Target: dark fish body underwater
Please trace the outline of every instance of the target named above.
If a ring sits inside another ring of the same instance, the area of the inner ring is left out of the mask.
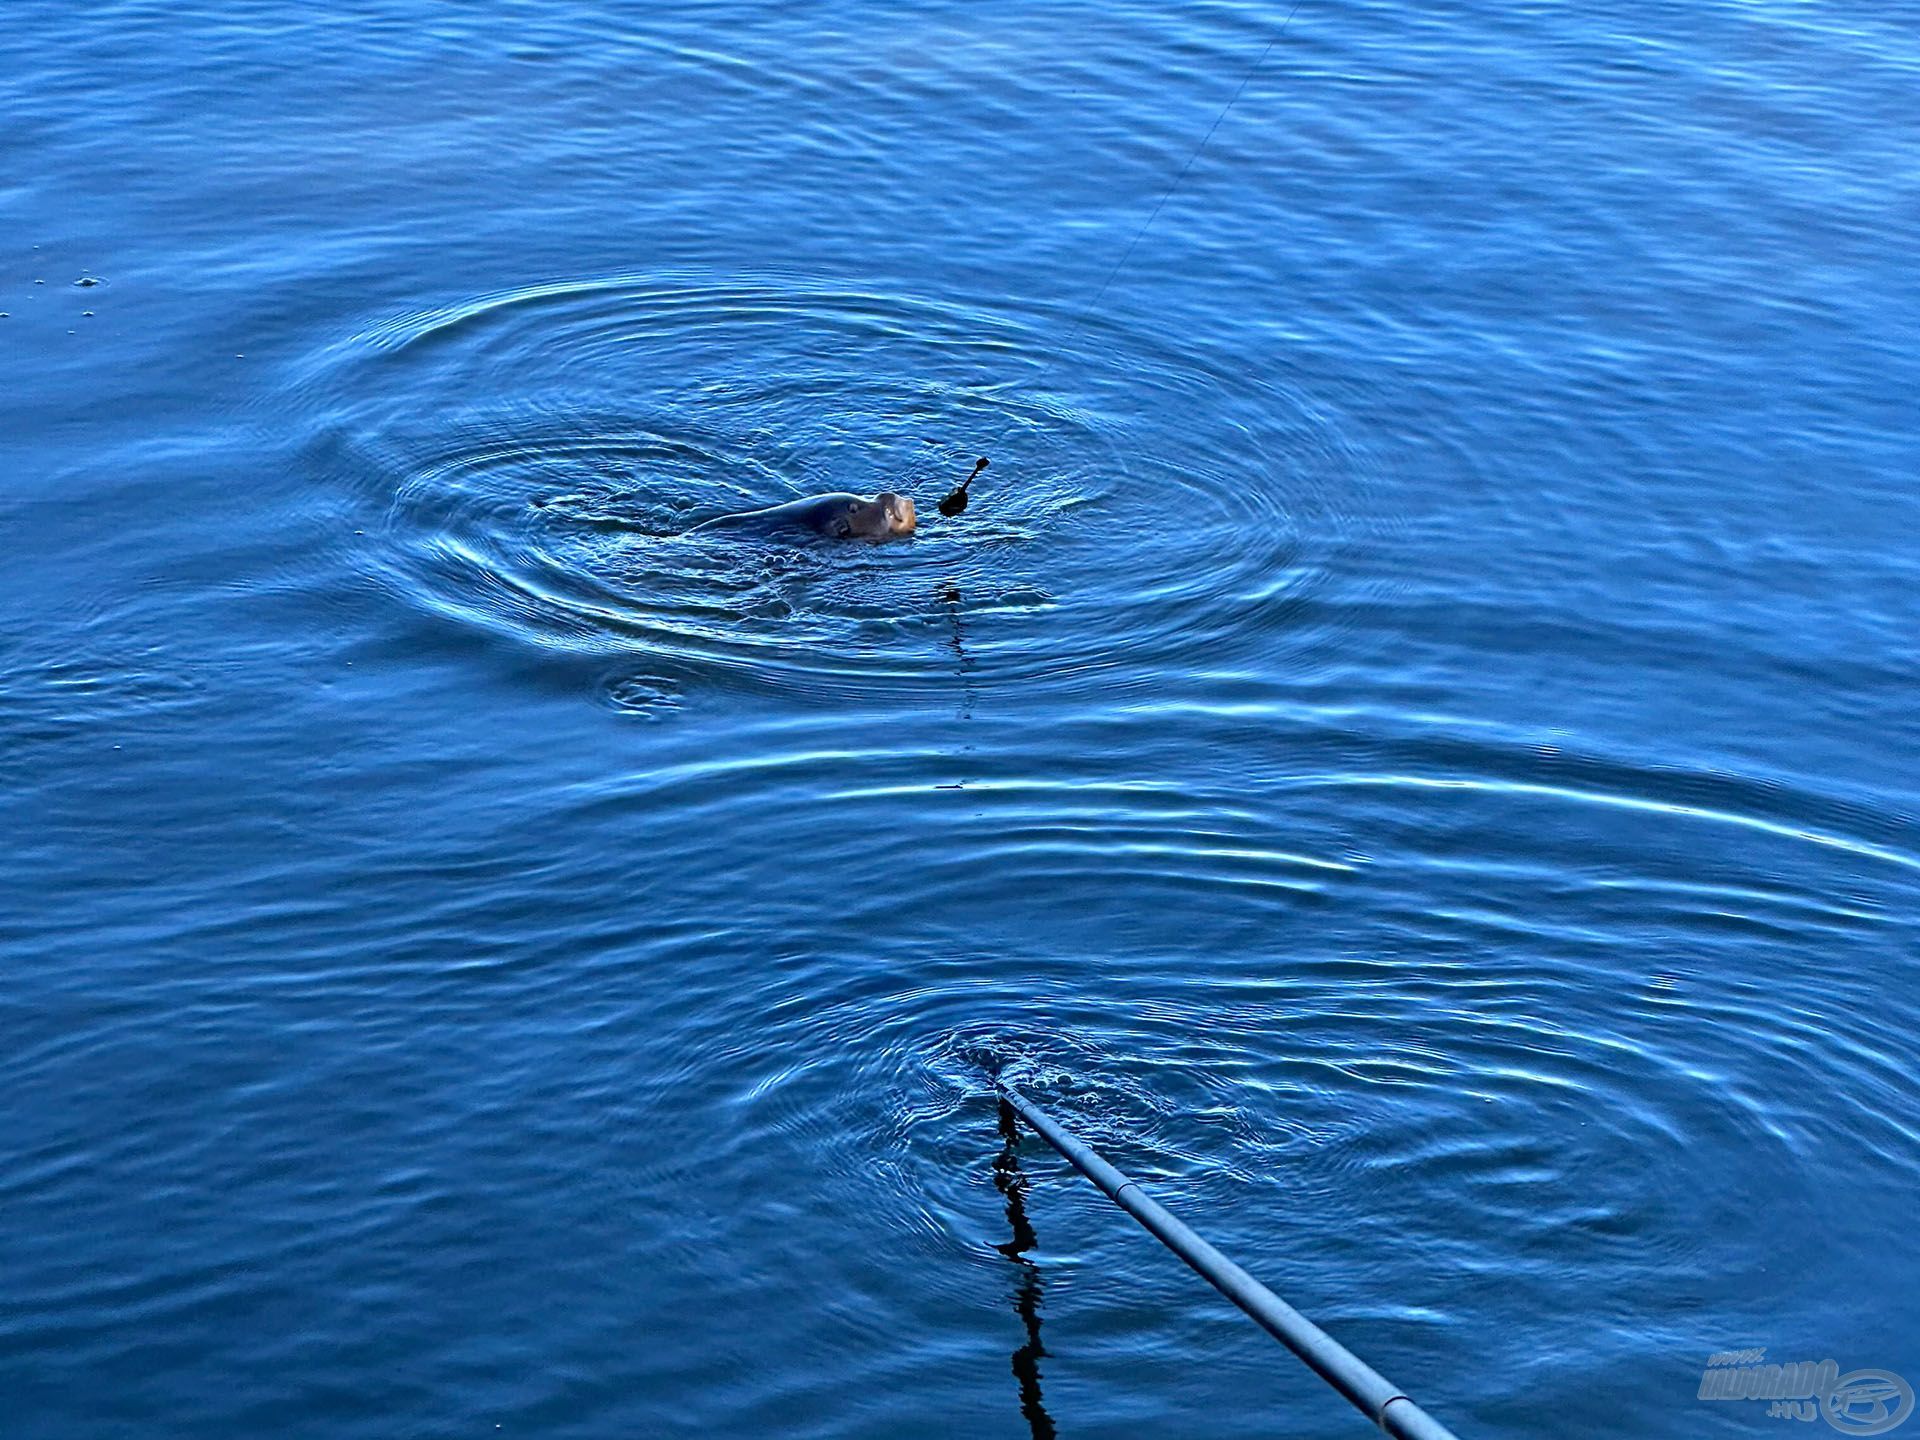
[[[686,534],[710,533],[719,530],[766,535],[802,530],[833,539],[883,540],[913,534],[918,520],[912,499],[884,490],[871,499],[843,491],[806,497],[766,508],[715,517],[691,528]]]

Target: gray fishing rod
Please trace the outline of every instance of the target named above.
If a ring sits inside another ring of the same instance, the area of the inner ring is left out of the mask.
[[[1071,1164],[1174,1253],[1296,1355],[1387,1434],[1405,1440],[1457,1440],[1454,1434],[1368,1365],[1197,1234],[1144,1192],[1138,1183],[1122,1173],[1004,1080],[993,1079],[1006,1104]]]

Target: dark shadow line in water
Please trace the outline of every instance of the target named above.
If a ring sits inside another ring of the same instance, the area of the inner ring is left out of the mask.
[[[1004,1099],[1000,1100],[998,1126],[1003,1145],[993,1164],[995,1183],[1005,1199],[1011,1238],[994,1247],[1021,1268],[1014,1309],[1022,1320],[1026,1341],[1012,1352],[1011,1367],[1017,1382],[1021,1412],[1035,1440],[1055,1440],[1057,1430],[1042,1398],[1039,1362],[1045,1355],[1040,1330],[1041,1277],[1037,1266],[1026,1254],[1037,1247],[1037,1238],[1026,1215],[1025,1198],[1029,1183],[1019,1165],[1017,1117]]]
[[[975,660],[966,647],[964,628],[962,622],[962,595],[957,580],[944,581],[940,597],[948,610],[951,629],[949,644],[956,658],[961,695],[960,719],[971,719],[976,697],[974,678]]]

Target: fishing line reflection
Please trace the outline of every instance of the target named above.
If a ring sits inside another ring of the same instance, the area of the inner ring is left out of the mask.
[[[961,693],[960,719],[971,719],[976,693],[974,680],[975,660],[966,645],[961,609],[963,597],[956,580],[948,580],[942,584],[940,598],[948,612],[950,623],[949,645],[956,657]]]
[[[1042,1399],[1039,1362],[1046,1354],[1040,1337],[1040,1304],[1042,1284],[1038,1268],[1026,1254],[1037,1247],[1037,1238],[1026,1216],[1025,1198],[1029,1183],[1021,1169],[1018,1156],[1019,1140],[1015,1113],[1003,1098],[999,1104],[999,1132],[1004,1144],[993,1165],[996,1186],[1004,1196],[1011,1238],[995,1247],[1021,1269],[1015,1296],[1015,1310],[1024,1325],[1025,1342],[1011,1353],[1011,1367],[1017,1382],[1021,1411],[1035,1440],[1055,1440],[1056,1429]]]

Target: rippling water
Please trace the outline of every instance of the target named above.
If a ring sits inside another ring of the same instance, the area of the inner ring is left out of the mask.
[[[0,803],[6,814],[1,1394],[16,1435],[1358,1435],[1363,1423],[1034,1143],[1005,1155],[982,1072],[998,1064],[1466,1436],[1749,1434],[1765,1409],[1694,1399],[1707,1354],[1737,1345],[1920,1376],[1916,1195],[1917,583],[1915,13],[1865,3],[1408,7],[1308,0],[1111,287],[1099,287],[1287,13],[1273,4],[441,5],[15,1],[0,32],[0,457],[9,563],[0,582]],[[701,518],[821,490],[909,489],[925,520],[913,543],[857,549],[682,533]],[[977,454],[993,460],[963,518],[932,511]]]

